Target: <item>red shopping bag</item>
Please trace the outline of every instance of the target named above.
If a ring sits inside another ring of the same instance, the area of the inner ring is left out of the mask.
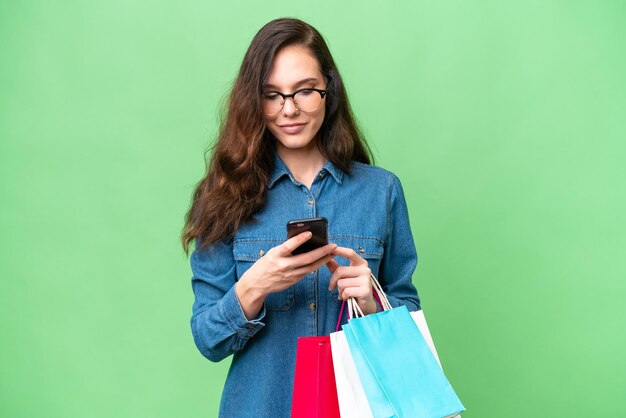
[[[294,386],[291,418],[340,418],[330,340],[330,336],[320,336],[318,337],[299,337],[297,347]]]

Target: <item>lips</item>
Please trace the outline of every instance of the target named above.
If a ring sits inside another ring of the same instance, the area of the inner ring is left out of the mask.
[[[296,134],[303,130],[306,124],[307,123],[302,123],[300,124],[292,124],[278,125],[280,129],[289,134]]]

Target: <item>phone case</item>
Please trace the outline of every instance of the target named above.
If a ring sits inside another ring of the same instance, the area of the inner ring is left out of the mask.
[[[287,231],[288,239],[303,232],[311,231],[313,235],[310,239],[301,245],[292,252],[293,255],[305,253],[328,244],[327,230],[328,228],[328,223],[327,219],[323,217],[317,218],[302,219],[289,221],[287,224]]]

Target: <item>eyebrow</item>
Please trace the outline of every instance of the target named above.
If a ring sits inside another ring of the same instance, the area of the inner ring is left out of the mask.
[[[305,84],[312,82],[317,83],[318,79],[314,77],[310,77],[302,80],[294,84],[294,89]],[[263,88],[270,89],[278,89],[278,87],[272,84],[267,83],[263,85]]]

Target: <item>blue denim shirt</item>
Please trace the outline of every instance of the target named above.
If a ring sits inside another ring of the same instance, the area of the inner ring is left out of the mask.
[[[286,225],[289,220],[322,216],[329,220],[329,242],[353,249],[366,260],[373,273],[379,280],[393,306],[405,305],[412,311],[420,309],[420,302],[411,278],[418,260],[409,224],[408,214],[401,184],[395,175],[381,168],[360,163],[352,163],[350,174],[345,173],[329,162],[322,168],[309,189],[294,178],[283,161],[276,155],[274,169],[269,181],[265,205],[254,217],[254,221],[241,226],[232,240],[219,242],[202,249],[196,248],[190,258],[193,275],[192,284],[195,299],[191,321],[192,332],[197,347],[204,356],[216,362],[233,355],[220,406],[220,418],[264,417],[281,418],[290,416],[297,340],[301,336],[329,335],[335,329],[341,305],[336,289],[329,292],[330,271],[325,267],[307,275],[290,289],[268,295],[259,316],[247,321],[234,290],[235,283],[251,265],[270,249],[286,241]],[[339,265],[349,265],[347,260],[336,257]]]

